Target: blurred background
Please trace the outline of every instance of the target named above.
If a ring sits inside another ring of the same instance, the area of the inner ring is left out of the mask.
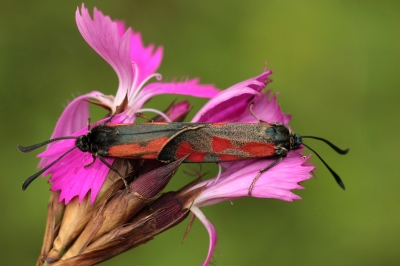
[[[100,0],[84,3],[92,11],[94,5],[113,19],[125,20],[127,25],[141,32],[146,44],[152,43],[164,46],[164,60],[158,72],[168,79],[201,77],[202,83],[212,83],[222,89],[261,73],[266,61],[274,73],[271,77],[274,81],[268,87],[279,94],[278,100],[284,112],[292,114],[291,126],[297,133],[325,137],[343,148],[351,148],[347,156],[338,155],[323,143],[307,141],[341,176],[348,188],[344,192],[337,186],[329,172],[316,157],[312,157],[317,177],[304,183],[305,190],[296,192],[304,199],[291,203],[275,200],[247,198],[204,208],[204,212],[217,229],[219,238],[213,261],[217,265],[400,265],[400,197],[399,152],[400,76],[400,1],[277,1],[191,1],[112,1]],[[89,47],[80,35],[75,24],[75,11],[81,1],[4,1],[0,10],[0,52],[1,180],[0,259],[2,265],[34,265],[39,254],[44,230],[49,192],[48,177],[36,180],[25,192],[20,191],[22,182],[36,171],[37,153],[23,154],[17,151],[16,144],[29,145],[48,139],[66,103],[78,95],[97,90],[114,95],[118,86],[113,69]],[[158,237],[101,265],[199,265],[206,257],[208,246],[208,235],[202,224],[196,221],[187,239],[182,243],[187,220]],[[177,96],[162,96],[148,104],[162,109]],[[175,190],[188,182],[188,176],[175,176],[168,189]],[[190,118],[207,100],[192,99],[193,109]],[[210,165],[205,168],[211,178],[217,167]],[[92,114],[98,118],[103,114]]]

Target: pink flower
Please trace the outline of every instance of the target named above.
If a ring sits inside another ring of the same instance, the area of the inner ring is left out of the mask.
[[[140,33],[135,33],[131,28],[125,29],[123,22],[113,21],[95,8],[92,20],[87,9],[82,3],[82,8],[76,10],[76,22],[79,30],[86,41],[102,58],[106,60],[115,71],[119,80],[119,86],[115,96],[107,96],[98,91],[94,91],[76,98],[67,106],[57,123],[51,138],[84,135],[87,131],[87,123],[89,116],[88,99],[96,99],[101,106],[109,109],[110,114],[115,114],[117,106],[124,106],[123,112],[113,118],[112,123],[132,123],[135,119],[135,113],[143,111],[142,107],[151,97],[161,94],[179,94],[209,98],[220,92],[212,85],[200,85],[198,79],[187,80],[180,82],[161,82],[161,75],[155,72],[161,64],[163,52],[161,47],[155,48],[152,44],[146,47],[142,41]],[[61,190],[60,201],[64,200],[67,204],[73,197],[78,196],[80,200],[91,190],[91,199],[93,203],[99,191],[109,170],[101,161],[97,160],[89,167],[84,169],[84,165],[92,161],[92,155],[75,149],[64,157],[58,162],[45,171],[42,175],[51,174],[52,191]],[[47,150],[37,156],[41,158],[39,166],[46,167],[68,150],[74,147],[76,140],[64,140],[48,145]],[[156,82],[148,83],[151,78],[157,78]],[[111,164],[114,159],[105,159]]]
[[[249,111],[249,104],[254,102],[253,112],[265,122],[278,122],[287,125],[290,120],[290,115],[282,113],[280,107],[276,102],[276,94],[269,100],[270,90],[264,94],[262,92],[269,80],[268,77],[273,71],[264,71],[261,75],[237,84],[222,92],[213,98],[198,112],[192,121],[207,122],[216,122],[220,121],[258,123]],[[208,255],[202,265],[208,265],[212,256],[217,240],[216,229],[200,210],[201,207],[212,205],[223,201],[227,201],[248,196],[249,186],[260,171],[276,160],[274,159],[264,159],[260,160],[249,160],[221,163],[222,167],[227,170],[218,176],[198,184],[190,189],[190,191],[204,186],[204,189],[191,204],[190,209],[205,226],[209,234],[210,240]],[[296,189],[302,189],[300,183],[310,178],[314,167],[307,161],[310,156],[302,156],[301,150],[289,151],[287,157],[260,176],[252,190],[252,196],[260,198],[273,198],[288,201],[293,201],[301,198],[290,191]]]

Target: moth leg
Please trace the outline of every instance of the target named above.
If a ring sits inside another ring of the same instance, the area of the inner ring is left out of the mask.
[[[92,158],[93,160],[87,164],[84,165],[84,168],[86,168],[92,165],[95,161],[97,157],[98,156],[92,155]]]
[[[109,169],[113,171],[121,178],[124,183],[126,190],[130,191],[129,188],[128,184],[124,176],[120,173],[119,172],[118,170],[111,165],[105,160],[104,159],[103,157],[99,156],[98,157]]]
[[[249,107],[249,110],[252,116],[257,120],[262,123],[262,122],[266,122],[264,121],[257,116],[253,111],[253,108],[254,102],[252,102]]]
[[[257,180],[258,180],[262,173],[263,173],[270,169],[275,165],[280,162],[283,158],[284,157],[280,157],[275,160],[275,161],[270,164],[265,168],[259,171],[257,175],[253,180],[250,186],[248,191],[248,195],[251,196],[252,191],[255,184]]]

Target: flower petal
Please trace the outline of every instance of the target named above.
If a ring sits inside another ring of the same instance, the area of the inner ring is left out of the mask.
[[[118,23],[111,20],[109,16],[105,16],[102,12],[94,8],[93,21],[87,9],[82,3],[81,14],[78,7],[76,14],[76,21],[78,28],[86,42],[104,59],[108,62],[115,71],[119,80],[119,84],[118,93],[116,99],[116,105],[120,104],[132,86],[133,80],[133,74],[130,56],[130,31],[126,31],[121,37],[119,32]]]
[[[94,91],[87,94],[82,95],[76,98],[69,103],[63,112],[58,120],[51,138],[53,138],[71,135],[80,129],[87,125],[88,120],[89,116],[89,99],[95,99],[106,105],[110,105],[112,101],[106,96],[102,93],[97,91]]]
[[[270,69],[269,71],[264,71],[262,74],[255,77],[239,83],[221,92],[209,101],[195,116],[192,120],[192,122],[238,122],[238,119],[243,113],[248,112],[249,104],[252,101],[256,102],[262,96],[261,92],[265,87],[268,81],[268,76],[273,73]]]
[[[137,68],[140,70],[139,73],[135,73],[135,75],[138,75],[136,84],[138,85],[142,83],[145,79],[156,71],[160,67],[163,56],[163,48],[160,46],[155,48],[153,44],[149,44],[146,48],[143,43],[141,33],[135,33],[130,27],[128,30],[130,33],[130,58],[132,63],[137,65]]]
[[[146,101],[150,98],[157,95],[164,94],[177,94],[186,95],[204,98],[210,98],[216,96],[220,91],[213,85],[208,84],[202,85],[198,84],[200,80],[196,78],[194,79],[181,82],[157,82],[146,85],[135,100],[135,106],[143,106]]]
[[[192,206],[190,210],[199,220],[203,223],[207,230],[209,235],[209,246],[208,253],[206,259],[201,265],[205,266],[209,265],[211,259],[216,245],[217,239],[217,234],[215,228],[212,224],[205,216],[198,207],[194,206]]]
[[[299,183],[309,179],[314,168],[307,161],[309,157],[304,157],[299,151],[291,151],[287,157],[267,171],[262,174],[256,182],[252,191],[252,196],[262,198],[274,198],[286,201],[291,201],[301,198],[291,192],[294,189],[302,189]],[[203,182],[193,187],[193,189],[203,186],[207,184],[206,188],[195,201],[194,205],[200,207],[218,203],[222,201],[248,196],[248,191],[251,184],[259,171],[265,168],[275,160],[273,159],[266,159],[262,160],[248,160],[223,164],[227,169],[219,178],[217,183],[214,183],[215,178]]]

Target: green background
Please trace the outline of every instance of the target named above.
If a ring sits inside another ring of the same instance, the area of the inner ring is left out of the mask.
[[[276,200],[247,198],[223,203],[202,209],[218,230],[219,239],[213,262],[219,265],[400,265],[400,178],[399,174],[400,48],[400,2],[396,1],[186,1],[102,1],[86,2],[91,11],[94,5],[114,19],[123,19],[136,30],[142,32],[145,42],[164,46],[165,56],[159,72],[166,78],[200,77],[203,83],[213,83],[221,89],[261,73],[265,60],[273,71],[273,82],[269,87],[280,94],[278,100],[284,111],[293,114],[291,125],[297,133],[325,137],[341,147],[351,149],[347,156],[337,155],[323,143],[307,141],[341,176],[347,187],[346,191],[341,190],[317,158],[313,156],[317,177],[304,183],[306,190],[297,192],[304,199],[291,203]],[[17,144],[29,145],[48,139],[66,103],[75,96],[95,90],[114,95],[118,85],[115,73],[84,41],[77,29],[74,17],[79,1],[18,1],[3,1],[0,11],[0,114],[1,118],[0,257],[1,265],[33,265],[39,255],[45,223],[49,188],[46,179],[38,179],[24,192],[20,191],[24,179],[34,173],[38,162],[34,153],[28,155],[17,152]],[[184,223],[158,236],[155,240],[110,260],[102,265],[199,265],[207,255],[208,234],[198,220],[183,245],[182,238],[188,221]],[[175,176],[169,188],[176,189],[188,182],[189,176]],[[154,99],[149,105],[161,108],[177,96]],[[195,113],[206,101],[192,99]],[[209,166],[206,170],[215,172],[215,166]]]

